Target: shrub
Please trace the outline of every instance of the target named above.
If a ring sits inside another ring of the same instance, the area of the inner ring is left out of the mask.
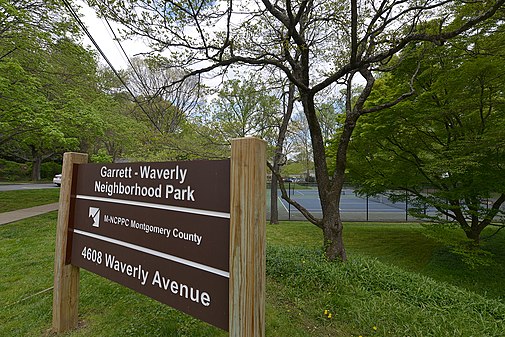
[[[51,179],[57,174],[61,173],[62,167],[62,165],[58,163],[54,162],[46,162],[41,165],[41,179],[46,180]]]
[[[31,180],[31,175],[32,163],[18,163],[2,159],[0,159],[0,181],[12,181]]]

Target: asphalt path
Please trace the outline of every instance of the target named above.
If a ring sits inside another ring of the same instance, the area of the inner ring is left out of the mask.
[[[37,189],[60,188],[53,183],[24,183],[22,184],[0,184],[0,191],[24,190]]]

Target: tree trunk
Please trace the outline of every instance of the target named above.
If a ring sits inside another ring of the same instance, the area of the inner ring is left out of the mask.
[[[323,231],[323,237],[325,248],[325,255],[328,260],[332,261],[339,260],[343,262],[347,261],[347,257],[344,245],[342,232],[343,228],[343,225],[341,221],[336,222],[338,223],[332,224],[325,224],[325,227]]]
[[[331,261],[337,260],[346,261],[347,257],[343,240],[343,226],[340,214],[339,206],[342,184],[331,183],[326,162],[326,157],[324,143],[319,122],[317,118],[313,96],[301,94],[303,107],[306,116],[311,134],[317,186],[323,214],[323,220],[317,225],[322,229],[324,246],[326,257]],[[343,157],[344,162],[341,176],[338,177],[342,182],[345,171],[345,157]]]
[[[279,223],[278,214],[278,202],[277,204],[278,193],[277,186],[278,188],[277,178],[275,174],[272,174],[271,185],[271,195],[270,216],[270,224],[277,224]],[[277,172],[278,168],[278,164],[274,161],[273,166],[275,171]]]
[[[33,158],[33,162],[31,179],[34,181],[39,181],[41,178],[41,169],[42,159],[40,155],[35,155]]]
[[[466,237],[471,240],[475,246],[479,246],[480,242],[480,235],[482,231],[489,223],[487,220],[485,225],[484,221],[479,223],[477,219],[473,219],[470,223],[462,210],[461,201],[456,199],[457,200],[449,200],[449,204],[451,205],[453,217],[457,222],[461,228],[465,233]]]
[[[480,222],[476,216],[469,225],[461,210],[459,201],[453,200],[449,201],[452,207],[454,207],[452,211],[454,215],[455,220],[459,223],[461,228],[463,229],[465,233],[467,238],[473,241],[474,246],[477,247],[480,245],[480,238],[483,230],[491,224],[493,220],[500,212],[502,204],[505,203],[505,193],[502,193],[492,204],[491,208],[487,210],[486,215]],[[477,206],[474,213],[477,214],[478,210]]]
[[[290,119],[293,111],[295,98],[295,86],[290,82],[288,93],[287,104],[280,127],[276,145],[276,149],[273,160],[273,171],[271,183],[271,205],[270,224],[279,224],[278,213],[278,205],[277,201],[278,195],[278,180],[276,174],[280,173],[280,167],[285,164],[283,160],[283,148]]]
[[[337,260],[346,261],[347,259],[346,251],[344,246],[343,237],[343,224],[340,215],[339,208],[338,203],[334,203],[327,208],[323,220],[323,240],[324,244],[325,254],[328,260],[332,261]]]
[[[473,245],[477,247],[480,245],[480,235],[482,231],[480,228],[477,228],[471,227],[470,230],[466,231],[465,232],[467,238],[471,240],[472,240]]]

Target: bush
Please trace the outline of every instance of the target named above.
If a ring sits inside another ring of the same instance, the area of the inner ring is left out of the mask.
[[[32,164],[30,163],[18,163],[2,159],[0,159],[0,181],[17,181],[30,180],[31,176]]]
[[[46,180],[52,180],[52,179],[56,174],[60,174],[62,169],[62,165],[58,163],[54,162],[46,162],[41,165],[41,179]]]

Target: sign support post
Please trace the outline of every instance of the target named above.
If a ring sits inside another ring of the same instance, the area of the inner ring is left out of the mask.
[[[230,293],[229,316],[229,336],[234,337],[265,337],[265,279],[266,263],[265,259],[266,223],[265,207],[266,171],[266,142],[256,138],[242,138],[232,140],[230,182],[231,190],[230,199]]]
[[[68,233],[68,228],[70,212],[70,202],[73,177],[73,164],[80,164],[88,162],[88,154],[69,152],[64,154],[63,160],[62,177],[56,235],[55,261],[54,270],[53,311],[53,318],[52,327],[55,332],[61,332],[76,328],[78,320],[78,314],[79,268],[70,264],[66,264]]]

